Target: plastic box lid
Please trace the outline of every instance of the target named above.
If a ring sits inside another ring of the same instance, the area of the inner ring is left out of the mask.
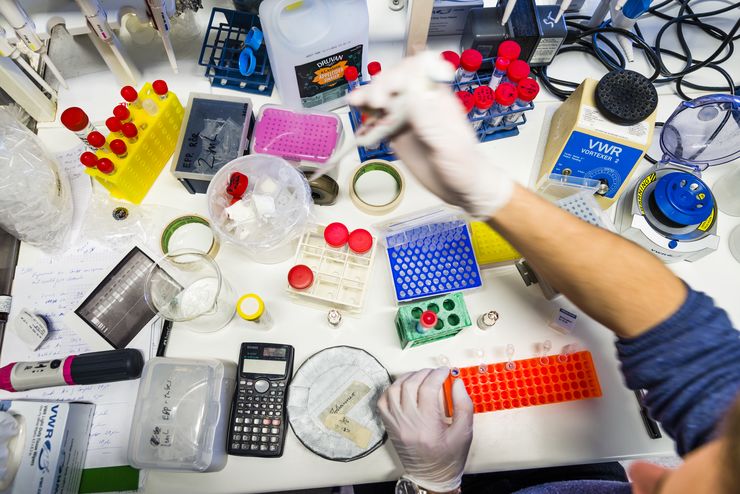
[[[660,137],[660,145],[664,154],[662,162],[672,162],[690,166],[701,170],[737,159],[740,155],[740,96],[723,94],[712,94],[681,103],[664,124]]]
[[[139,468],[197,471],[217,470],[224,467],[226,459],[224,426],[228,418],[229,408],[236,372],[235,364],[216,360],[197,360],[155,357],[146,363],[141,379],[130,432],[128,456],[132,466]]]

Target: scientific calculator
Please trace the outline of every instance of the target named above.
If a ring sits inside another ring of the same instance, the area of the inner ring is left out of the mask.
[[[292,377],[294,349],[289,345],[243,342],[240,347],[238,378],[236,389],[232,405],[227,444],[229,454],[242,456],[273,457],[281,457],[287,428],[286,403],[288,387]]]

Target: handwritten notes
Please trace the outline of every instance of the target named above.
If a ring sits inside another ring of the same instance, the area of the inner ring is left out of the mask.
[[[110,252],[92,244],[83,244],[64,256],[44,257],[33,266],[18,266],[14,280],[11,319],[24,307],[45,317],[49,324],[49,337],[36,352],[32,351],[12,332],[6,332],[0,357],[0,365],[6,365],[11,362],[42,360],[87,352],[91,349],[77,333],[65,325],[63,316],[67,311],[75,308],[85,294],[99,281],[110,267]],[[96,406],[85,466],[90,468],[126,465],[129,433],[139,380],[80,386],[65,386],[33,390],[18,393],[0,392],[0,399],[31,399],[93,402]],[[140,349],[146,359],[155,354],[161,330],[161,320],[156,320],[149,331],[141,331],[129,346]]]

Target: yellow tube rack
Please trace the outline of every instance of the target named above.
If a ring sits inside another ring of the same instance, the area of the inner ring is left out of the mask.
[[[171,90],[165,100],[161,100],[153,90],[150,84],[146,83],[139,92],[139,101],[148,99],[157,105],[158,112],[152,116],[142,108],[137,108],[133,105],[128,106],[134,123],[138,130],[138,138],[134,144],[127,144],[127,156],[121,159],[111,152],[99,150],[95,153],[98,158],[106,157],[112,160],[115,166],[115,173],[108,175],[94,168],[86,168],[85,172],[100,182],[110,193],[113,197],[140,204],[172,155],[176,146],[184,114],[184,110],[176,95]],[[116,138],[126,139],[111,133],[106,139],[107,145]]]

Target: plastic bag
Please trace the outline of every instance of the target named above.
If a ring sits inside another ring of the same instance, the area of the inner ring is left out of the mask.
[[[28,129],[19,123],[12,113],[4,109],[0,109],[0,226],[18,239],[47,251],[59,251],[65,246],[70,232],[73,214],[73,207],[69,181],[54,159],[48,156],[42,146],[40,139]]]

